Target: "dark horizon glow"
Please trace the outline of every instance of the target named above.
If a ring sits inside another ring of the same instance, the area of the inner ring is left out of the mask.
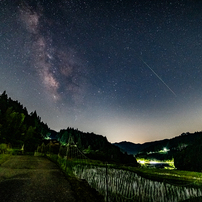
[[[141,143],[169,138],[179,135],[184,132],[202,131],[202,48],[202,12],[202,1],[177,1],[173,0],[157,1],[146,0],[142,1],[134,0],[96,1],[92,0],[64,1],[25,0],[13,1],[0,0],[0,94],[5,90],[9,97],[22,103],[30,112],[36,110],[43,122],[47,123],[50,128],[57,131],[69,127],[73,127],[85,132],[93,132],[107,137],[110,142],[130,141],[136,143]]]

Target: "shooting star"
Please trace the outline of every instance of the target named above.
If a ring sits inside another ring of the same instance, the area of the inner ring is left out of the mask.
[[[156,72],[146,63],[143,59],[139,57],[142,62],[147,66],[158,79],[166,86],[171,93],[177,97],[177,96],[173,90],[168,86]]]
[[[163,80],[149,65],[138,55],[136,54],[138,58],[147,66],[158,79],[166,86],[171,93],[177,97],[177,95],[175,93]],[[130,47],[125,47],[124,50],[132,50],[136,53],[136,50]],[[142,51],[141,54],[142,56]]]

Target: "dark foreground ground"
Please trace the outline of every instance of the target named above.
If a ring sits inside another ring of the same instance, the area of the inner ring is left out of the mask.
[[[78,201],[75,197],[75,190],[74,190],[66,177],[54,163],[43,157],[25,156],[12,156],[9,160],[0,165],[0,201],[3,202],[65,202],[74,202]]]

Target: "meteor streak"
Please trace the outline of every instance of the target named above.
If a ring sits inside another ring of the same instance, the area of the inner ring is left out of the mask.
[[[140,58],[143,63],[147,66],[158,79],[169,89],[169,91],[177,97],[177,96],[174,92],[162,79],[149,65],[141,58]]]
[[[166,86],[171,93],[177,97],[177,95],[175,93],[163,80],[149,65],[138,55],[137,54],[135,55],[147,66],[158,79]],[[130,49],[134,51],[136,53],[136,51],[136,50],[130,47],[125,47],[124,50],[129,50]],[[142,53],[141,54],[142,56]]]

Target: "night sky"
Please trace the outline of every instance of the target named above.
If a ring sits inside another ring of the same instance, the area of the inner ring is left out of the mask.
[[[202,2],[194,0],[88,0],[46,0],[36,1],[28,0],[20,1],[0,0],[0,94],[5,90],[9,97],[22,103],[30,112],[36,110],[38,114],[49,127],[57,131],[69,127],[73,127],[85,132],[93,132],[107,137],[110,142],[129,141],[136,143],[141,143],[169,138],[179,135],[184,132],[202,131]]]

